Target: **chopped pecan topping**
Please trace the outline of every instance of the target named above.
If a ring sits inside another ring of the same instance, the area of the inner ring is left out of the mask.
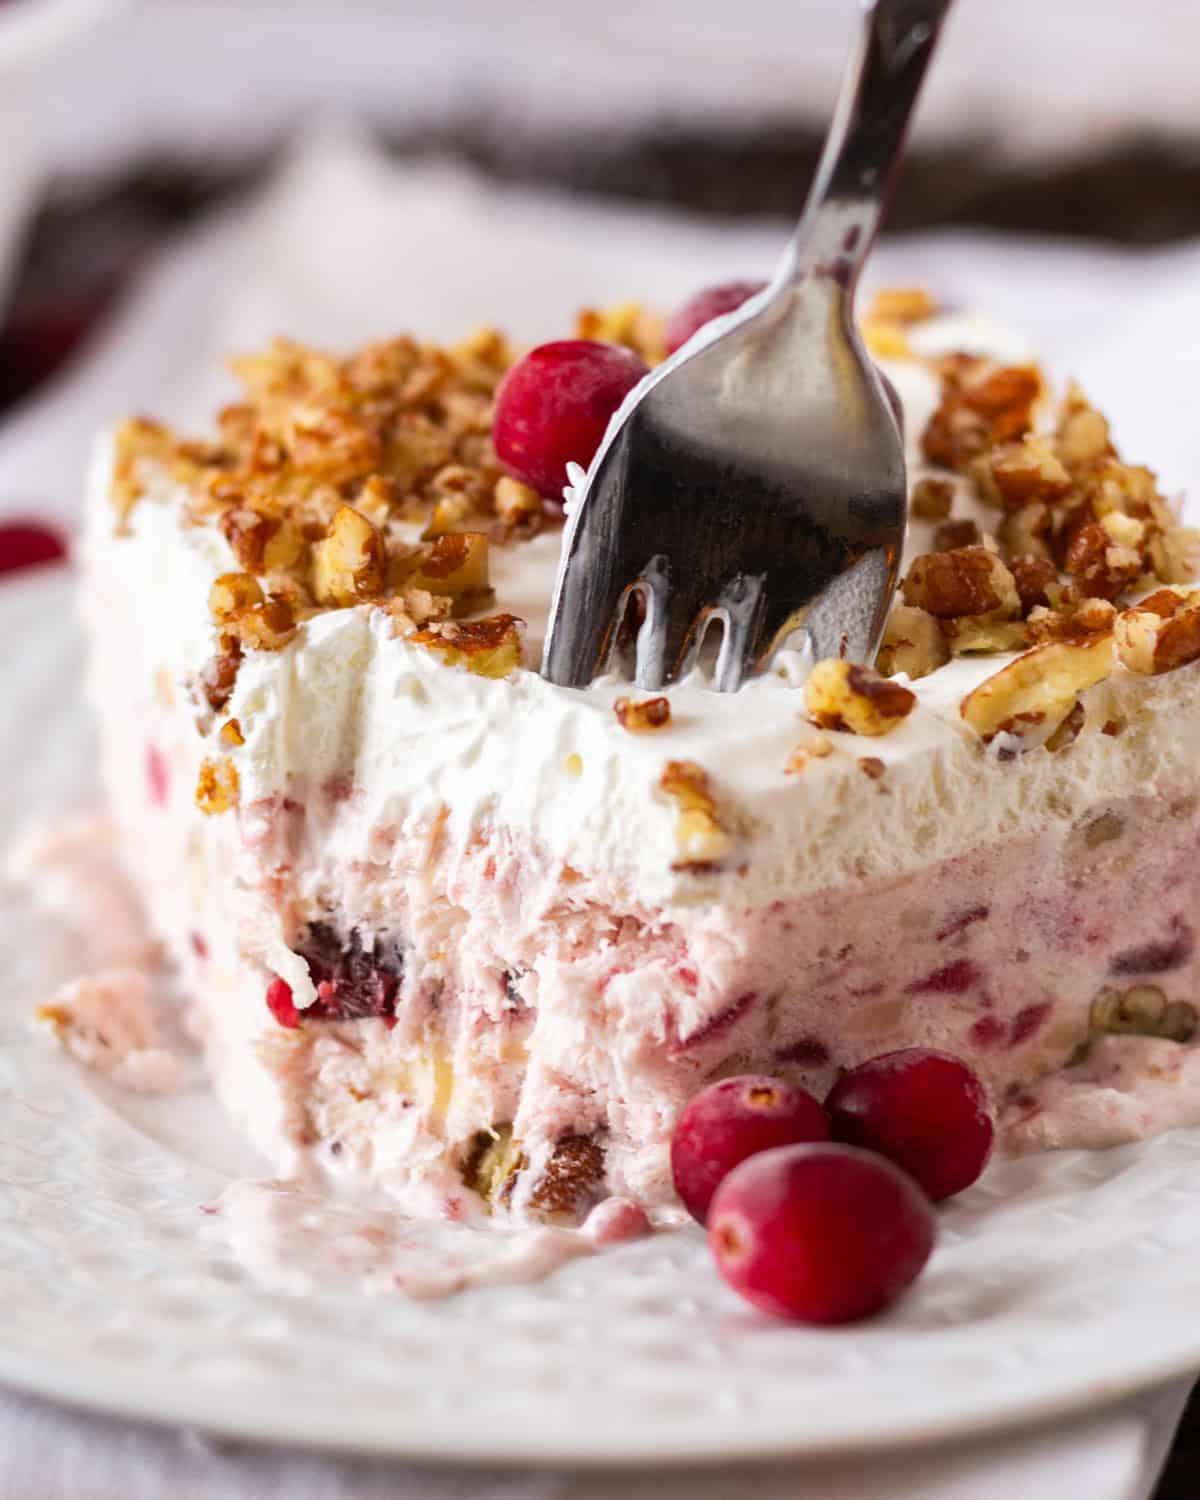
[[[1071,476],[1048,440],[1028,434],[1020,442],[1001,444],[991,449],[981,461],[977,476],[982,480],[981,489],[987,498],[994,497],[1008,509],[1017,509],[1033,503],[1054,503],[1069,493],[1072,485]]]
[[[1066,569],[1083,593],[1109,600],[1114,599],[1142,573],[1142,560],[1139,552],[1132,548],[1114,544],[1106,527],[1098,522],[1087,522],[1075,532],[1067,549],[1065,561]]]
[[[943,520],[950,515],[955,491],[953,484],[950,480],[927,476],[917,481],[913,488],[910,504],[911,513],[916,518],[928,520]]]
[[[241,643],[235,637],[228,640],[228,649],[223,650],[209,660],[199,674],[200,688],[210,708],[215,712],[220,712],[227,704],[235,686],[237,673],[242,657]]]
[[[659,786],[677,805],[676,839],[681,855],[677,868],[703,868],[718,864],[728,856],[733,846],[733,839],[719,817],[707,774],[698,764],[688,761],[669,761],[663,771]]]
[[[219,733],[219,739],[221,744],[229,748],[236,748],[241,746],[246,742],[239,721],[235,718],[230,718],[222,727]]]
[[[206,759],[201,763],[194,800],[198,808],[207,815],[224,813],[237,805],[240,789],[240,783],[237,769],[231,760],[223,758],[219,760]]]
[[[1048,588],[1057,582],[1058,575],[1055,566],[1047,559],[1026,554],[1012,558],[1008,565],[1016,585],[1022,614],[1027,615],[1036,607],[1049,607]]]
[[[943,620],[998,611],[1014,616],[1019,608],[1019,598],[1012,574],[994,553],[984,546],[973,546],[944,553],[926,554],[914,560],[901,586],[905,602]]]
[[[886,771],[885,763],[877,757],[860,757],[857,762],[860,770],[874,780],[882,779]]]
[[[916,703],[916,696],[907,688],[870,668],[840,659],[832,658],[817,662],[806,680],[804,690],[806,707],[813,721],[822,728],[873,736],[888,734],[910,714]]]
[[[669,724],[671,715],[669,700],[663,695],[638,702],[622,696],[614,702],[614,713],[620,725],[629,732],[638,733],[661,729]]]
[[[395,576],[402,580],[404,587],[447,597],[452,601],[452,613],[457,616],[473,613],[486,606],[494,596],[489,580],[489,546],[487,536],[477,532],[459,532],[437,537],[428,549],[394,564]]]
[[[888,677],[903,673],[914,681],[930,674],[949,660],[950,652],[946,637],[938,621],[926,611],[910,605],[895,605],[890,615],[878,657],[878,670]]]
[[[1071,712],[1081,692],[1107,677],[1113,668],[1113,637],[1105,635],[1076,641],[1049,642],[1030,649],[974,689],[963,701],[960,709],[963,719],[987,741],[1006,728],[1019,733],[1023,724],[1054,728]]]
[[[441,657],[446,666],[463,666],[476,675],[496,679],[504,678],[521,665],[522,651],[517,618],[503,614],[477,621],[436,623],[418,631],[410,637],[411,641],[428,649]]]
[[[785,774],[798,774],[804,770],[811,760],[828,758],[833,752],[834,746],[832,741],[822,734],[815,734],[794,749],[784,767]]]
[[[949,365],[944,371],[941,403],[932,416],[922,438],[923,453],[932,462],[951,469],[965,469],[976,457],[998,444],[1022,438],[1031,430],[1034,406],[1041,391],[1041,373],[1033,366],[1002,367],[982,359]]]
[[[336,607],[343,607],[379,597],[384,588],[384,552],[380,532],[369,520],[351,507],[343,505],[335,512],[326,538],[313,547],[311,582],[313,594],[320,604]]]
[[[638,353],[649,366],[661,362],[665,352],[664,323],[662,318],[652,313],[637,301],[627,301],[605,309],[584,309],[577,315],[575,336],[585,339],[622,345]]]
[[[981,543],[981,535],[977,522],[968,518],[946,520],[935,528],[933,540],[933,552],[948,552],[975,546]]]
[[[1161,589],[1117,616],[1115,624],[1117,657],[1127,669],[1140,675],[1158,675],[1200,659],[1200,591],[1179,593],[1172,589]]]

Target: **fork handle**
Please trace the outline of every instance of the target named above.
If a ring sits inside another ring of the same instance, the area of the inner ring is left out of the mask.
[[[864,14],[858,38],[844,74],[835,113],[803,215],[788,248],[780,280],[798,280],[820,270],[831,274],[847,292],[851,292],[883,217],[918,92],[952,0],[860,0]]]

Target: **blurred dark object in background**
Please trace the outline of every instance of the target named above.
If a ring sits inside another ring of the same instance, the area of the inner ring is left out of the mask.
[[[244,165],[210,172],[163,160],[50,199],[35,219],[0,341],[0,411],[11,406],[62,367],[162,240],[206,211],[263,180],[280,153],[272,150]],[[1150,138],[1058,164],[1022,164],[981,173],[974,150],[918,149],[906,163],[888,226],[894,232],[948,225],[1077,236],[1129,245],[1154,245],[1200,233],[1200,145],[1189,149]],[[777,213],[800,203],[819,151],[819,134],[803,127],[761,129],[709,139],[693,130],[664,133],[642,141],[595,139],[517,149],[482,121],[477,125],[389,142],[398,157],[455,156],[499,178],[573,191],[654,202],[709,215],[734,216]]]

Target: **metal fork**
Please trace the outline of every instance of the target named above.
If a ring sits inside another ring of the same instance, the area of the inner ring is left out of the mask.
[[[692,668],[715,621],[724,627],[711,681],[719,690],[733,691],[801,627],[813,660],[834,656],[873,661],[896,580],[906,523],[905,463],[896,402],[862,346],[852,318],[856,282],[878,228],[916,97],[951,0],[862,0],[863,21],[808,203],[771,286],[730,316],[711,324],[653,372],[614,419],[568,520],[542,665],[543,676],[560,685],[583,688],[609,666],[639,597],[635,674],[638,687],[656,689]]]

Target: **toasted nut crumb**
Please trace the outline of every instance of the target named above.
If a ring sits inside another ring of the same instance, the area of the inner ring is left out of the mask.
[[[873,780],[880,780],[884,776],[886,769],[885,763],[877,757],[863,757],[858,760],[859,769]]]
[[[1162,589],[1117,615],[1115,627],[1117,657],[1126,669],[1140,675],[1159,675],[1200,659],[1200,590],[1182,594],[1170,589]]]
[[[912,515],[920,519],[933,520],[944,520],[950,513],[955,492],[953,483],[945,479],[925,476],[915,484],[912,493],[910,507]]]
[[[816,663],[806,681],[804,689],[806,707],[814,722],[823,728],[874,736],[888,733],[910,714],[916,703],[916,695],[907,688],[870,668],[840,659],[830,658]]]
[[[718,864],[728,856],[733,846],[733,839],[718,816],[707,773],[693,761],[673,761],[667,763],[660,778],[659,786],[677,805],[676,841],[682,857],[678,865],[695,867]]]
[[[931,553],[915,558],[902,585],[904,601],[940,619],[997,612],[1010,617],[1019,613],[1020,601],[1013,576],[999,558],[986,547],[974,546],[943,553]]]
[[[915,682],[945,664],[950,658],[949,646],[938,621],[926,611],[909,605],[895,605],[888,620],[878,658],[878,670],[888,677],[903,673]]]
[[[874,294],[866,319],[908,325],[934,317],[938,311],[938,304],[926,289],[917,287],[882,288]]]
[[[1014,557],[1008,564],[1016,585],[1022,613],[1026,615],[1037,606],[1048,607],[1049,601],[1046,588],[1057,580],[1057,570],[1048,559],[1027,555]]]
[[[487,605],[494,596],[489,579],[489,546],[487,537],[480,532],[459,532],[438,537],[424,554],[419,553],[398,566],[404,587],[445,596],[453,600],[452,613],[456,616],[473,613]]]
[[[1116,609],[1109,601],[1097,598],[1086,598],[1075,602],[1064,598],[1057,611],[1037,606],[1031,611],[1027,624],[1030,640],[1034,643],[1056,640],[1075,640],[1090,635],[1111,633],[1115,627]]]
[[[206,663],[199,675],[200,687],[209,706],[215,712],[219,712],[226,706],[235,686],[237,673],[242,657],[241,643],[235,638],[229,642],[229,648],[217,654]]]
[[[627,301],[605,309],[582,309],[576,317],[576,337],[589,340],[620,344],[633,350],[650,365],[661,362],[665,354],[664,321],[636,301]]]
[[[517,619],[510,615],[499,615],[478,621],[437,623],[417,632],[410,637],[411,642],[433,651],[449,666],[463,666],[476,675],[494,679],[505,678],[521,665],[522,651]]]
[[[965,721],[986,741],[1008,726],[1019,720],[1056,724],[1068,715],[1080,693],[1109,675],[1113,662],[1113,637],[1105,635],[1079,641],[1049,642],[1032,648],[979,685],[963,700],[960,711]]]
[[[326,538],[312,548],[312,590],[318,602],[327,606],[344,607],[377,597],[384,588],[384,554],[381,536],[369,520],[349,506],[342,505],[334,515]]]
[[[991,450],[981,462],[986,467],[979,472],[985,475],[982,487],[988,499],[994,494],[1007,509],[1017,509],[1032,503],[1054,503],[1069,493],[1072,483],[1071,476],[1047,439],[1028,434],[1018,442],[999,445]]]
[[[614,712],[620,725],[629,732],[638,733],[660,729],[669,724],[671,715],[669,700],[664,695],[638,702],[624,697],[618,698],[614,704]]]
[[[279,651],[295,637],[297,627],[294,610],[285,599],[270,598],[261,603],[241,610],[229,624],[229,629],[246,650]]]
[[[1066,568],[1081,591],[1088,595],[1113,600],[1142,573],[1142,560],[1139,553],[1130,548],[1113,545],[1105,527],[1100,522],[1088,522],[1076,531],[1069,545],[1066,556]]]
[[[261,604],[265,596],[256,579],[248,573],[227,573],[219,576],[211,585],[208,598],[211,613],[216,622],[223,623],[234,618],[242,609]]]
[[[215,760],[206,759],[201,763],[194,800],[198,808],[207,815],[224,813],[237,805],[240,788],[239,776],[235,765],[228,759]]]
[[[220,742],[227,747],[234,748],[244,745],[245,739],[239,721],[235,718],[231,718],[222,727],[219,733]]]
[[[497,480],[494,490],[494,502],[496,511],[502,521],[511,527],[526,524],[542,515],[542,499],[537,491],[507,475]]]
[[[981,541],[981,533],[976,522],[968,517],[948,520],[937,526],[934,533],[932,550],[936,552],[947,552],[979,545]]]
[[[1003,619],[990,615],[968,616],[942,622],[942,629],[951,655],[956,657],[1004,653],[1022,650],[1030,643],[1027,627],[1024,621]]]
[[[1060,408],[1056,437],[1059,456],[1066,465],[1074,467],[1094,461],[1112,452],[1108,423],[1101,413],[1087,401],[1078,385],[1071,382]]]
[[[941,403],[930,419],[921,441],[924,454],[931,462],[953,469],[965,469],[982,453],[998,444],[1020,439],[1031,429],[1033,408],[1041,390],[1041,375],[1033,366],[998,367],[987,361],[970,360],[946,365]]]
[[[833,753],[834,745],[823,733],[812,736],[794,749],[784,767],[785,774],[797,774],[803,771],[812,759],[824,759]]]

